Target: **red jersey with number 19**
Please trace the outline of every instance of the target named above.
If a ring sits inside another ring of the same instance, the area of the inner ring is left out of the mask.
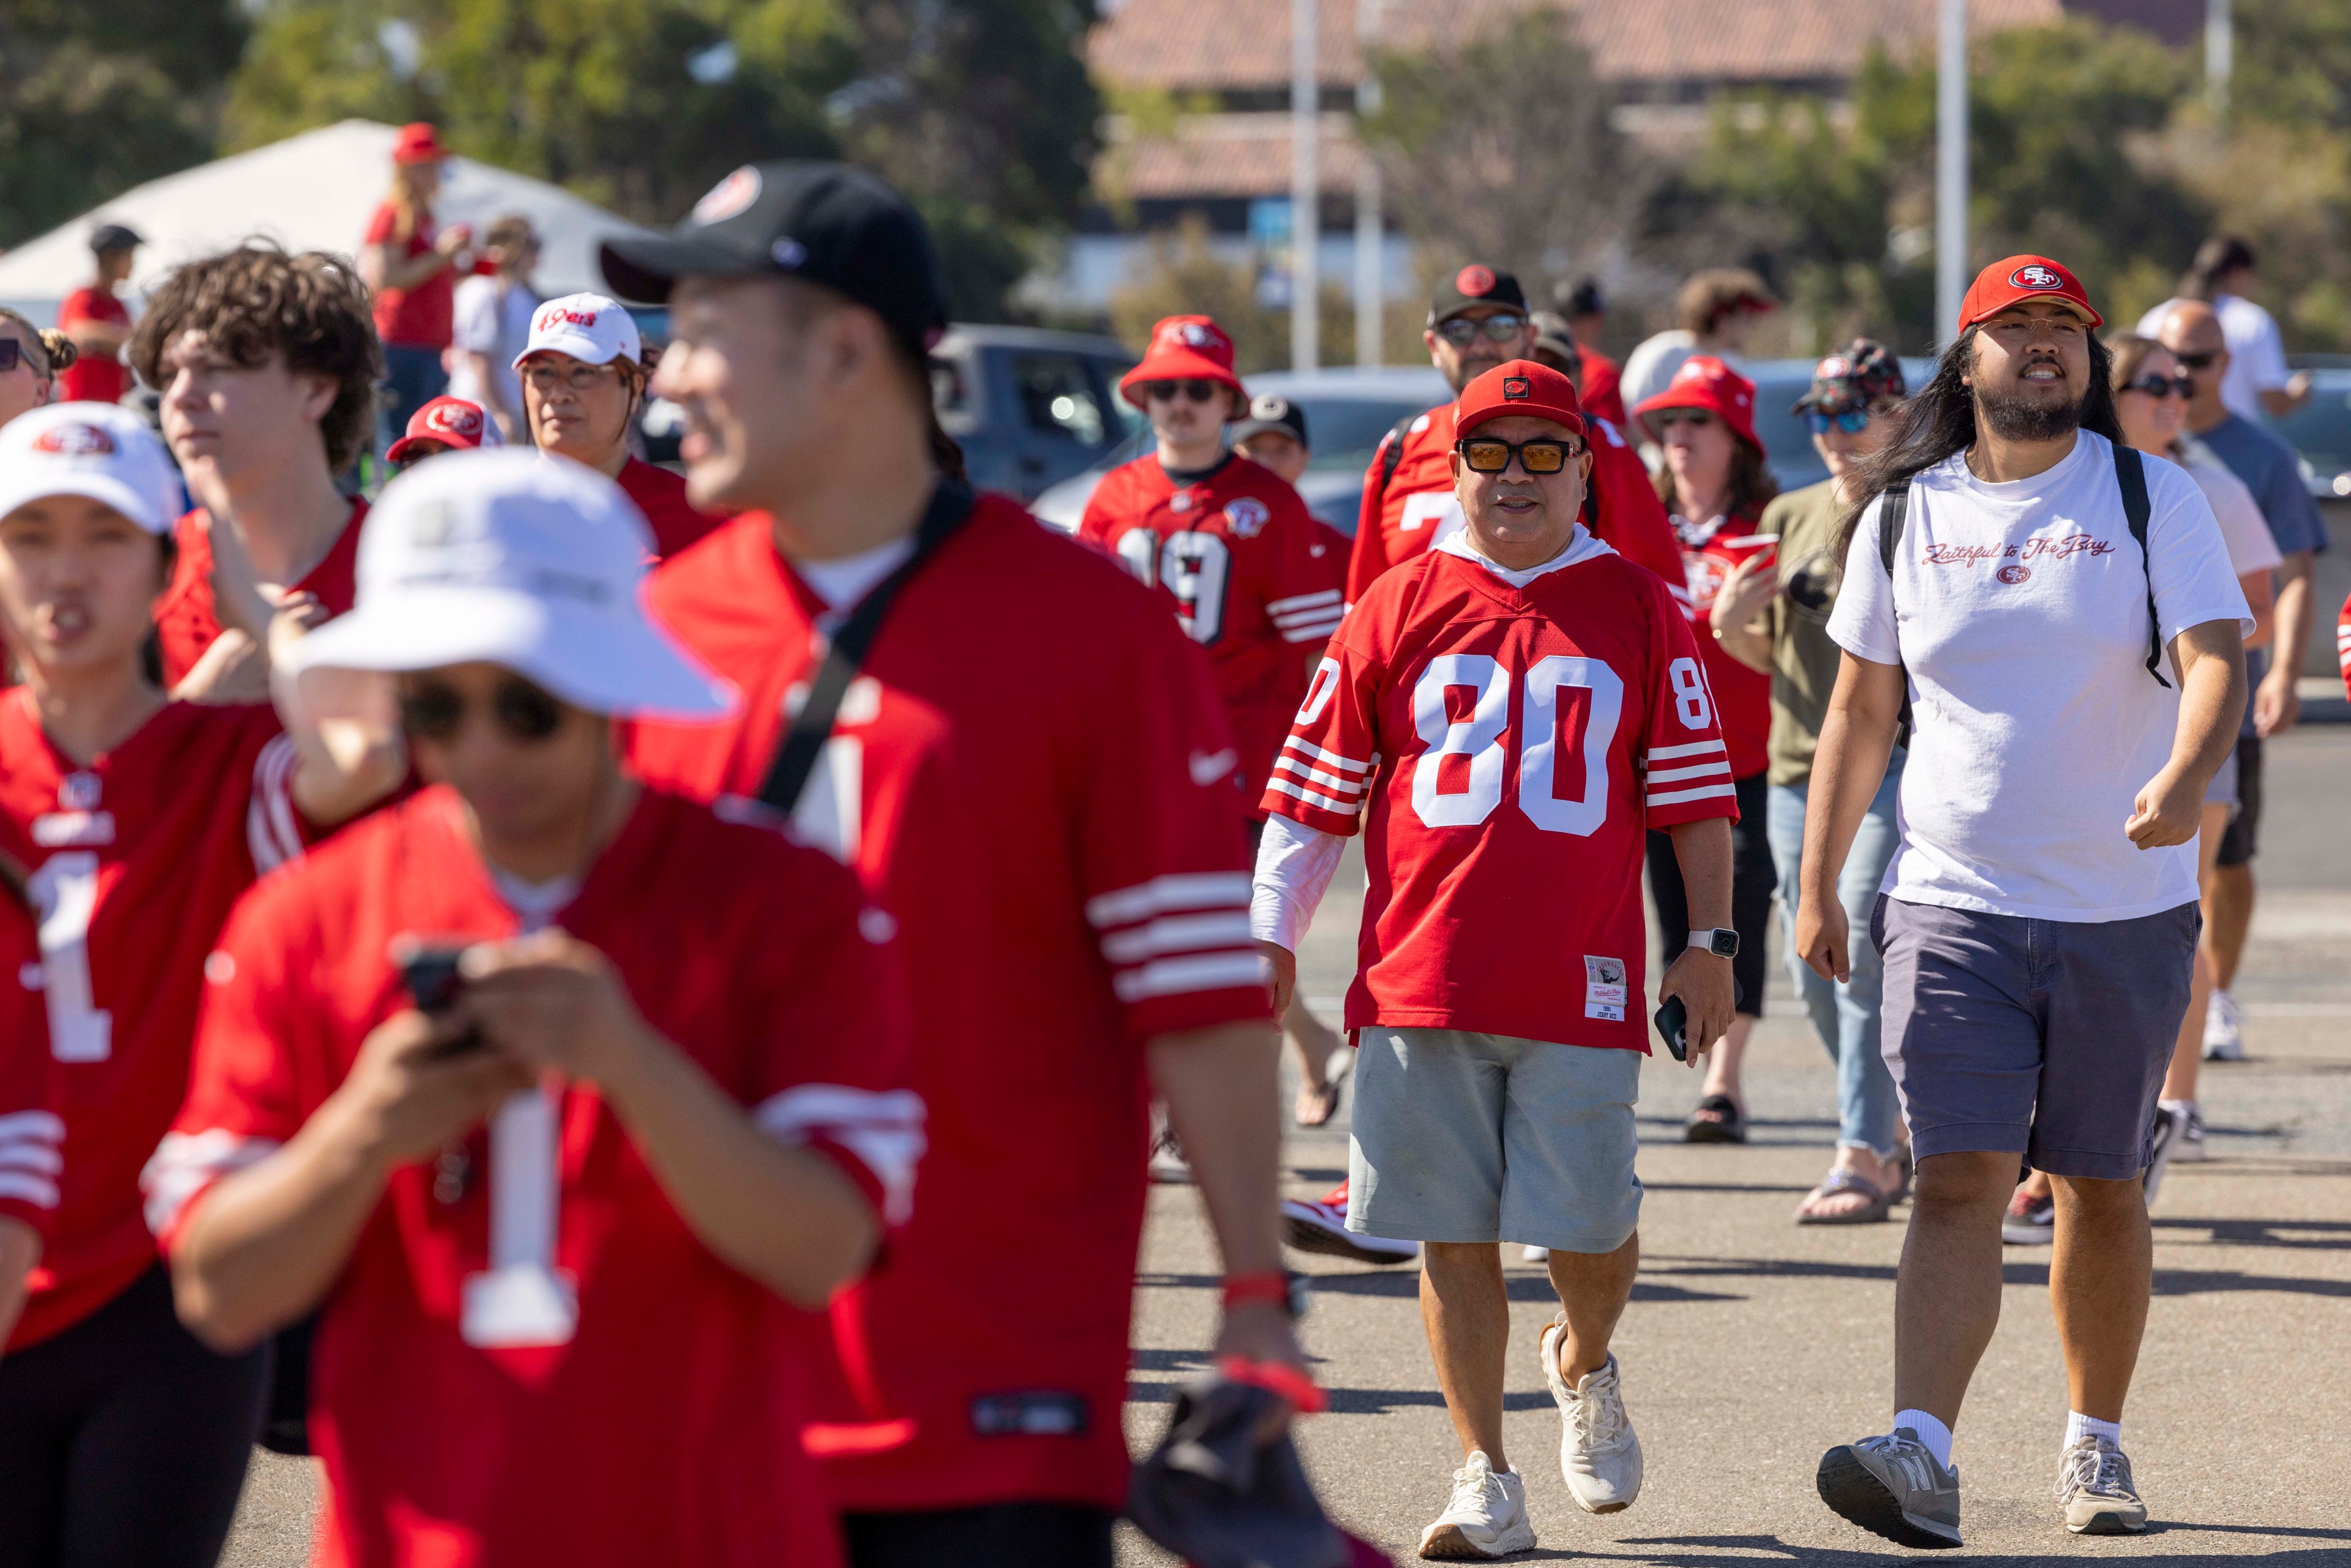
[[[1724,743],[1686,622],[1663,580],[1579,531],[1569,551],[1542,568],[1503,575],[1456,536],[1379,579],[1333,637],[1265,795],[1265,808],[1320,831],[1351,836],[1363,827],[1370,883],[1344,1026],[1427,1026],[1646,1052],[1642,876],[1646,830],[1737,812]]]

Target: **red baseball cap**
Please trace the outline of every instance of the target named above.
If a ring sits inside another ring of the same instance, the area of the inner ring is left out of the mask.
[[[392,152],[392,160],[395,165],[440,162],[450,154],[438,141],[435,127],[428,122],[413,122],[400,128]]]
[[[1655,437],[1646,422],[1651,414],[1671,409],[1697,409],[1713,413],[1750,446],[1761,447],[1753,427],[1755,384],[1713,355],[1693,355],[1681,364],[1664,391],[1639,403],[1632,412],[1646,432]]]
[[[1146,405],[1140,389],[1145,382],[1207,379],[1241,393],[1242,384],[1233,371],[1234,350],[1230,339],[1212,318],[1201,314],[1164,318],[1154,327],[1151,343],[1142,361],[1123,376],[1119,389],[1127,401],[1139,408]]]
[[[488,423],[484,410],[473,402],[446,395],[429,400],[409,419],[403,436],[387,450],[386,460],[394,463],[403,462],[421,444],[434,443],[451,449],[473,449],[497,443],[488,433]]]
[[[1582,436],[1587,428],[1573,385],[1566,375],[1535,361],[1512,360],[1479,374],[1463,389],[1457,404],[1457,437],[1465,437],[1479,425],[1501,417],[1524,416],[1552,421]]]
[[[1992,263],[1980,272],[1963,298],[1958,326],[1962,331],[2016,304],[2040,299],[2068,305],[2093,329],[2103,325],[2103,317],[2090,305],[2079,278],[2061,264],[2045,256],[2020,254]]]

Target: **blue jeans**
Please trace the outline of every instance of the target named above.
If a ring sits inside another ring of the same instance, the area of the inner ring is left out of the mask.
[[[1882,957],[1870,937],[1871,914],[1886,868],[1899,842],[1895,803],[1906,754],[1896,750],[1855,840],[1840,877],[1838,894],[1848,921],[1851,977],[1844,984],[1823,979],[1801,960],[1794,939],[1807,794],[1807,785],[1771,785],[1768,803],[1768,837],[1776,865],[1788,967],[1814,1030],[1838,1068],[1839,1146],[1867,1148],[1883,1159],[1894,1151],[1898,1142],[1899,1107],[1894,1082],[1881,1054]]]
[[[386,374],[378,392],[378,437],[375,450],[379,457],[404,434],[408,421],[423,403],[446,392],[448,379],[439,349],[423,346],[387,344],[382,348]]]

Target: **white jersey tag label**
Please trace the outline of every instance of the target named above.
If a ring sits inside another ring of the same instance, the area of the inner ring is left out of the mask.
[[[1625,1019],[1628,997],[1625,964],[1619,958],[1586,955],[1583,959],[1586,975],[1585,1018],[1622,1023]]]

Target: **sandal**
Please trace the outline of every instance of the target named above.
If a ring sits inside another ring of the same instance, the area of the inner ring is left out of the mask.
[[[1840,1166],[1833,1169],[1819,1186],[1802,1201],[1794,1218],[1799,1226],[1857,1225],[1885,1221],[1895,1199],[1892,1192],[1883,1190],[1855,1172]],[[1813,1206],[1843,1193],[1857,1193],[1868,1199],[1863,1207],[1841,1213],[1823,1214],[1812,1212]]]
[[[1319,1090],[1301,1089],[1298,1104],[1293,1107],[1293,1122],[1299,1128],[1321,1128],[1330,1123],[1335,1114],[1341,1097],[1341,1083],[1337,1078],[1329,1079]],[[1311,1116],[1300,1113],[1300,1109],[1308,1103],[1310,1095],[1319,1113]]]
[[[1702,1098],[1685,1126],[1685,1142],[1696,1144],[1745,1144],[1746,1136],[1739,1106],[1730,1097],[1721,1094],[1710,1094]]]

